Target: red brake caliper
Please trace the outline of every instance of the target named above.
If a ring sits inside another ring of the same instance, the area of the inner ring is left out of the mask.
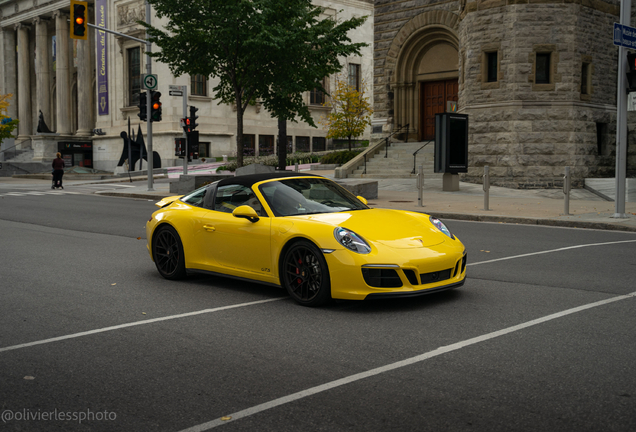
[[[299,267],[296,267],[296,274],[300,274],[300,270]],[[297,278],[297,283],[300,284],[302,283],[302,280],[299,278]],[[298,264],[302,264],[302,260],[300,257],[298,260]]]

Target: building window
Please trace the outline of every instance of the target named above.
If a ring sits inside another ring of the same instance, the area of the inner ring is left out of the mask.
[[[139,47],[127,49],[128,75],[128,99],[129,103],[128,106],[137,106],[139,103],[139,98],[141,87],[141,55]]]
[[[310,104],[313,105],[323,105],[325,102],[325,97],[324,92],[317,87],[313,89],[310,93]],[[324,89],[325,85],[325,80],[323,79],[321,83]]]
[[[361,79],[361,66],[358,64],[351,64],[351,62],[348,66],[348,83],[351,88],[355,88],[356,91],[360,91]]]
[[[254,156],[255,154],[255,135],[251,134],[244,134],[243,137],[243,155],[246,156]]]
[[[486,82],[497,82],[498,78],[498,52],[492,52],[486,53],[487,69],[487,76]]]
[[[273,155],[274,151],[274,135],[259,135],[259,156]]]
[[[313,143],[312,150],[314,152],[318,152],[327,150],[326,149],[326,138],[324,137],[313,137],[312,140],[312,145]]]
[[[200,74],[195,75],[191,76],[191,89],[190,91],[191,95],[207,96],[207,77]]]
[[[590,69],[591,71],[591,64],[583,61],[581,72],[581,95],[591,95],[590,75],[591,77]]]
[[[297,138],[296,136],[296,152],[309,152],[310,150],[310,141],[309,137],[302,136],[298,136]]]
[[[536,53],[535,76],[535,84],[550,84],[550,75],[551,57],[551,53]]]
[[[199,142],[199,158],[208,158],[209,156],[209,149],[210,143],[208,142]]]
[[[602,123],[596,122],[597,144],[597,151],[599,156],[605,156],[609,154],[608,150],[607,141],[608,141],[607,136],[607,123]]]

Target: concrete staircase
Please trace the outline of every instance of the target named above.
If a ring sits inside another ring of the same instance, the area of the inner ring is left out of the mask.
[[[30,149],[16,150],[14,154],[13,151],[9,154],[4,155],[4,160],[0,162],[1,167],[0,172],[0,177],[9,177],[14,175],[39,173],[52,171],[51,164],[50,162],[34,162],[33,160],[34,150],[29,148]]]
[[[422,148],[417,154],[415,162],[416,174],[420,165],[424,165],[424,178],[442,178],[443,174],[438,174],[434,173],[434,142],[392,142],[387,151],[382,151],[371,158],[368,158],[366,164],[366,174],[363,174],[365,169],[363,164],[351,173],[348,178],[409,178],[417,176],[413,173],[414,163],[414,158],[413,153]]]

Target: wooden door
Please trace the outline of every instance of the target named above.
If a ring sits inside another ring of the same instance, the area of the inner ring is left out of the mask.
[[[426,82],[421,83],[420,88],[420,122],[418,135],[421,141],[434,140],[435,136],[435,114],[446,112],[446,101],[458,101],[458,79],[442,81]]]

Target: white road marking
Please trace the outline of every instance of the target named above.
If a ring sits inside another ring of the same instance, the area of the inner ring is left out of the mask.
[[[550,250],[542,251],[519,255],[501,258],[473,263],[468,263],[467,266],[478,265],[519,258],[537,255],[575,249],[587,247],[609,245],[625,243],[632,243],[636,242],[636,240],[627,240],[623,241],[620,241],[590,244],[578,245],[567,247]]]
[[[291,402],[361,380],[370,377],[418,363],[429,359],[438,356],[505,335],[533,326],[579,312],[611,303],[636,297],[636,292],[584,305],[546,316],[510,327],[439,348],[435,350],[397,362],[356,374],[314,387],[233,413],[225,415],[214,420],[185,429],[179,432],[199,432],[208,430]]]
[[[56,195],[80,194],[80,192],[69,191],[63,190],[52,190],[48,191],[36,191],[14,192],[8,192],[4,194],[0,194],[0,197],[5,196],[13,196],[17,197],[26,196]]]
[[[288,297],[279,297],[275,298],[225,306],[169,316],[151,319],[135,322],[112,326],[58,337],[0,348],[0,352],[4,352],[44,344],[100,333],[131,327],[149,324],[164,321],[181,318],[233,309],[281,300]]]

